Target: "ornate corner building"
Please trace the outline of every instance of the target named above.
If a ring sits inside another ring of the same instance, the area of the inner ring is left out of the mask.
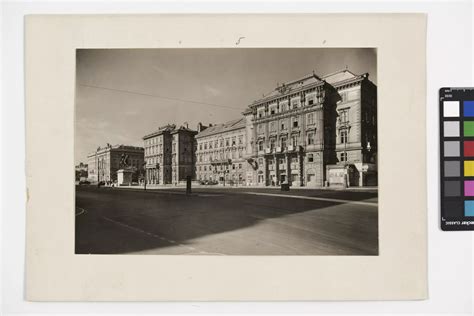
[[[278,86],[275,90],[252,103],[243,114],[246,120],[247,137],[250,141],[247,159],[248,163],[247,184],[268,186],[286,183],[295,186],[304,186],[313,187],[342,185],[355,186],[376,185],[377,173],[377,99],[376,87],[368,78],[368,74],[356,75],[346,69],[335,73],[320,77],[314,73],[304,77]]]

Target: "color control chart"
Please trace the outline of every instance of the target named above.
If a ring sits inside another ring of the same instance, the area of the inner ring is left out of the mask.
[[[441,198],[440,202],[441,210],[441,229],[446,231],[463,230],[474,230],[474,88],[441,88],[439,96],[440,116],[440,184]]]

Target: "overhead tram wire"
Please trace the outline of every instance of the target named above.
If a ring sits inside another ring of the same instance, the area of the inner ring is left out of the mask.
[[[93,85],[81,84],[77,85],[89,88],[98,89],[117,92],[129,94],[145,96],[163,99],[177,101],[187,103],[199,104],[230,109],[235,110],[242,111],[245,110],[241,108],[216,104],[203,102],[191,100],[182,99],[170,97],[151,94],[138,92],[127,90],[113,88],[97,86]]]

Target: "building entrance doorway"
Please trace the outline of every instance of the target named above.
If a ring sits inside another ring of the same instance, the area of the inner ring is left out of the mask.
[[[286,176],[287,175],[283,174],[281,175],[280,176],[280,183],[285,183],[286,181]]]

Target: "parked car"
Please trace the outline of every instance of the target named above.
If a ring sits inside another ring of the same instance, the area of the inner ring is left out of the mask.
[[[79,185],[90,185],[91,183],[87,180],[81,180],[80,182],[79,180]]]

